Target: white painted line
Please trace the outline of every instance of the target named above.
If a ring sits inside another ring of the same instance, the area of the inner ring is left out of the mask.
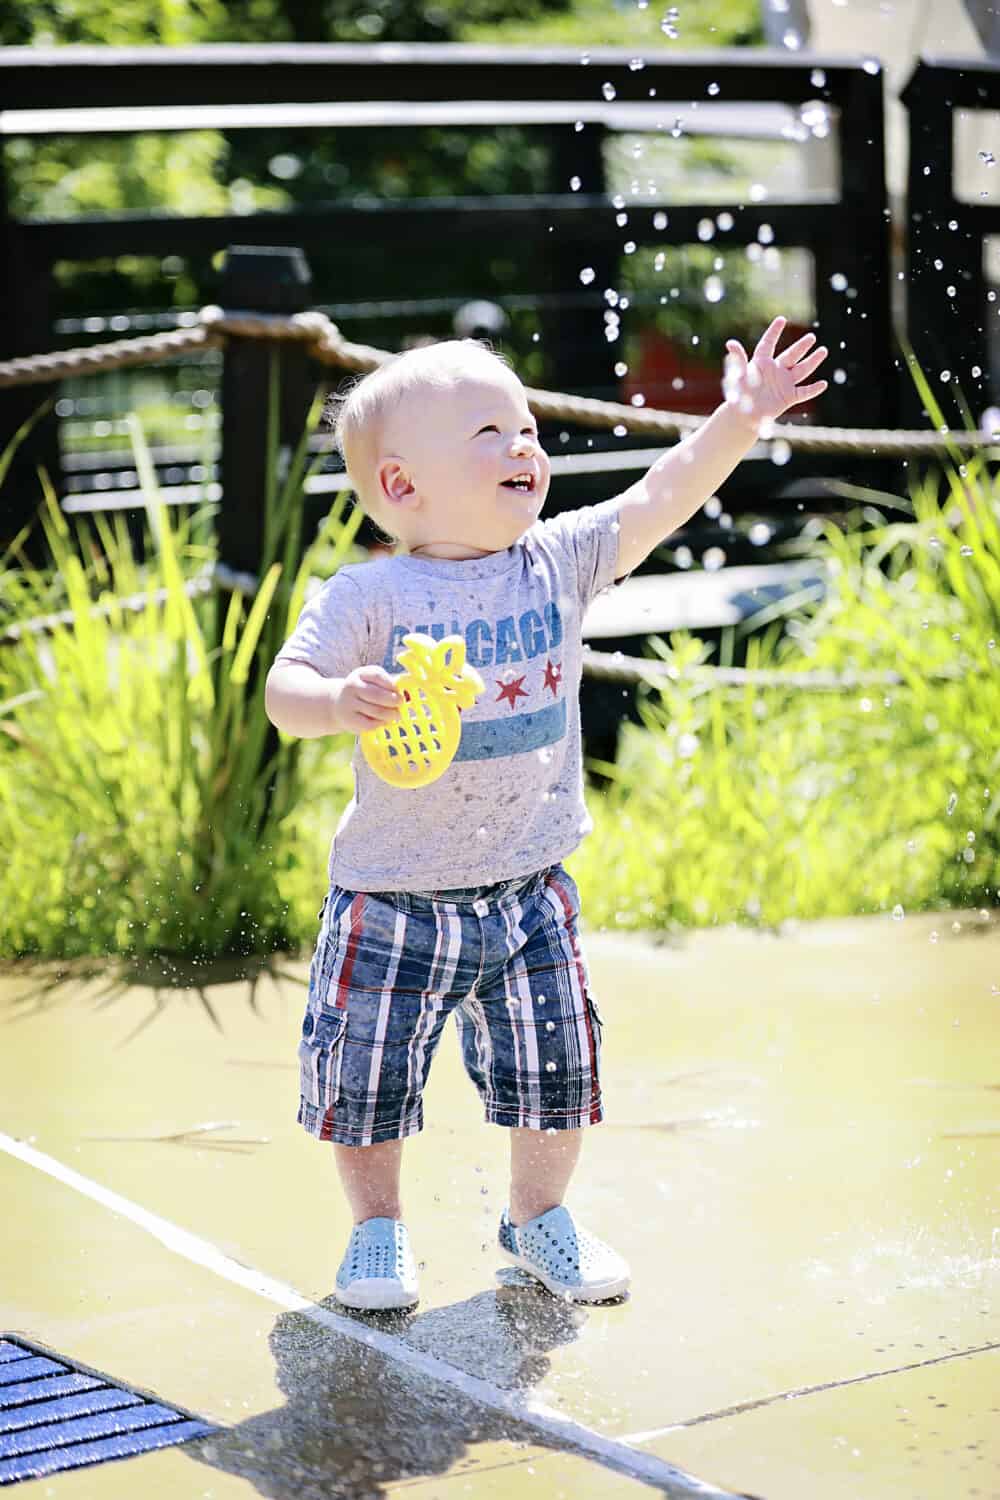
[[[166,1249],[287,1310],[297,1311],[341,1336],[374,1349],[412,1370],[453,1388],[488,1409],[506,1414],[548,1441],[556,1440],[616,1471],[658,1487],[671,1500],[690,1500],[694,1497],[707,1497],[711,1500],[743,1500],[732,1492],[724,1491],[622,1441],[606,1437],[519,1392],[514,1394],[408,1345],[405,1341],[320,1307],[289,1286],[227,1256],[214,1245],[75,1171],[55,1158],[0,1131],[0,1149],[25,1164],[39,1170],[130,1221],[157,1239]]]

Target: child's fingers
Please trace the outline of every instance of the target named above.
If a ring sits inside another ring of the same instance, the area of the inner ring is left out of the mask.
[[[806,358],[802,359],[791,371],[797,382],[811,375],[827,359],[828,351],[825,347],[821,346]]]
[[[785,317],[780,315],[774,318],[762,335],[755,348],[754,354],[769,357],[774,357],[779,339],[787,321]]]
[[[797,389],[793,404],[798,404],[812,400],[823,394],[828,388],[828,381],[822,380],[808,386]]]
[[[808,332],[777,356],[775,362],[788,368],[802,355],[804,355],[815,341],[816,337],[812,332]]]

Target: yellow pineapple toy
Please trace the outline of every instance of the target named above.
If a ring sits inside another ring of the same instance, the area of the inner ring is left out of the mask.
[[[460,635],[451,635],[437,641],[427,635],[416,633],[403,637],[404,650],[396,658],[405,671],[394,681],[404,700],[397,719],[359,735],[362,752],[371,769],[390,785],[401,788],[414,788],[428,785],[442,775],[456,755],[461,735],[460,709],[470,707],[486,687],[480,675],[466,663],[466,644]]]

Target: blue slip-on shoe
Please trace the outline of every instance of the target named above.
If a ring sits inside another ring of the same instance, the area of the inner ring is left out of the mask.
[[[630,1284],[630,1268],[620,1255],[575,1222],[567,1209],[560,1205],[515,1228],[510,1222],[507,1208],[502,1213],[498,1238],[500,1251],[506,1260],[533,1276],[555,1295],[572,1301],[597,1302],[624,1295]]]
[[[354,1226],[349,1243],[337,1274],[334,1294],[338,1302],[352,1308],[366,1310],[403,1308],[415,1305],[418,1300],[417,1275],[407,1230],[402,1221],[386,1217],[374,1217]]]

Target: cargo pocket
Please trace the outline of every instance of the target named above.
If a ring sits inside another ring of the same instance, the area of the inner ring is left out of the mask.
[[[300,1069],[300,1090],[303,1100],[315,1109],[326,1110],[336,1103],[339,1097],[344,1045],[346,1039],[347,1011],[307,1011],[303,1022],[302,1035],[298,1050]]]
[[[604,1025],[601,1012],[595,999],[589,990],[585,990],[585,998],[591,1033],[593,1038],[594,1056],[593,1060],[595,1074],[600,1061]]]

